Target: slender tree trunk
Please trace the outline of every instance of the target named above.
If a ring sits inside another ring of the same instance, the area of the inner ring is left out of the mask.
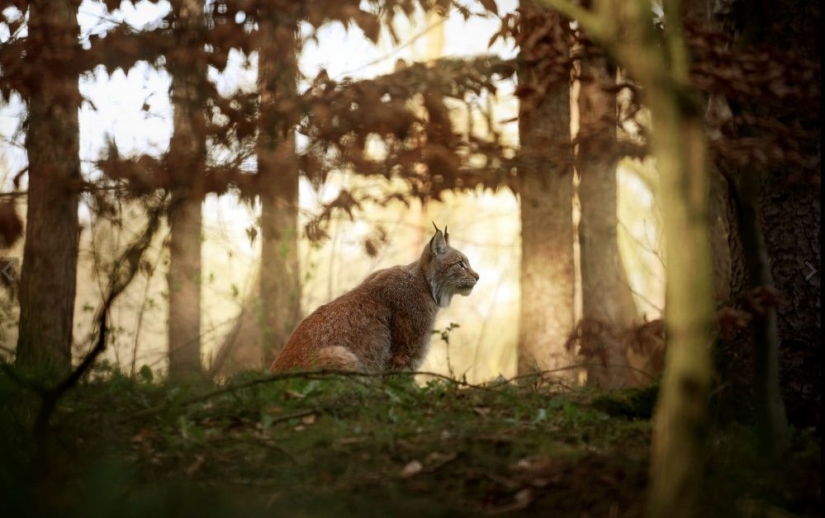
[[[581,264],[582,300],[581,347],[588,359],[588,383],[610,389],[627,386],[632,378],[620,333],[633,326],[636,315],[635,304],[620,253],[617,238],[617,209],[616,100],[615,94],[605,88],[615,84],[615,73],[604,58],[586,58],[582,63],[582,79],[578,102],[579,110],[579,125],[577,163],[580,179],[578,191],[581,208],[581,217],[578,228]]]
[[[39,70],[38,85],[29,95],[26,147],[29,163],[26,232],[19,293],[20,313],[17,363],[22,366],[42,366],[48,371],[59,374],[67,372],[71,366],[73,315],[75,300],[79,233],[78,210],[78,192],[80,180],[78,112],[81,100],[78,83],[78,72],[65,64],[72,61],[66,57],[78,47],[79,29],[77,19],[76,2],[36,0],[29,3],[28,40],[29,51],[25,59],[35,61]]]
[[[202,377],[201,356],[201,253],[203,178],[205,167],[205,147],[204,84],[206,80],[206,66],[203,54],[202,32],[204,24],[204,8],[201,0],[183,0],[174,7],[179,10],[176,32],[181,48],[187,48],[186,58],[175,61],[170,58],[169,68],[172,79],[172,101],[174,109],[174,129],[168,156],[169,175],[173,183],[169,213],[170,233],[170,261],[168,275],[169,301],[169,378],[175,382],[192,382]]]
[[[653,117],[657,163],[662,176],[661,200],[666,240],[667,270],[666,320],[668,353],[664,377],[655,411],[655,428],[649,512],[652,517],[692,517],[700,494],[705,448],[704,439],[707,422],[707,400],[712,372],[709,352],[714,336],[713,295],[710,236],[708,230],[707,178],[703,120],[699,112],[685,113],[675,92],[650,92],[649,103]]]
[[[660,175],[660,194],[666,243],[666,296],[667,354],[665,372],[654,415],[654,430],[648,515],[652,517],[686,518],[695,516],[701,492],[706,451],[707,403],[712,373],[710,350],[714,336],[713,278],[709,226],[709,181],[704,123],[701,102],[688,88],[688,68],[690,60],[683,37],[678,0],[664,1],[668,17],[666,38],[667,60],[660,49],[648,5],[643,2],[626,3],[627,25],[635,34],[629,37],[631,44],[624,48],[623,62],[632,76],[644,86],[646,104],[650,110],[653,129],[651,139]]]
[[[292,123],[295,119],[293,100],[297,94],[297,13],[292,20],[285,19],[283,14],[265,13],[259,21],[259,68],[258,85],[261,103],[257,142],[258,176],[260,182],[262,242],[260,289],[262,303],[264,342],[263,360],[270,361],[279,353],[300,317],[301,286],[298,252],[298,172]]]
[[[521,267],[521,311],[520,316],[518,370],[520,374],[569,367],[575,360],[565,346],[574,325],[574,271],[572,205],[573,193],[573,177],[571,169],[570,112],[569,75],[552,83],[532,107],[526,108],[523,103],[519,116],[519,128],[521,145],[520,190],[522,250]],[[524,30],[529,33],[533,24],[552,28],[544,43],[562,52],[560,59],[565,60],[569,54],[569,43],[565,20],[552,11],[525,11]],[[520,71],[519,83],[540,82],[547,80],[528,65]],[[569,382],[575,382],[575,372],[571,370],[557,373]],[[528,61],[534,49],[521,47],[522,56]]]
[[[772,295],[766,291],[761,297],[764,302],[759,310],[754,309],[750,327],[754,359],[754,404],[756,412],[759,447],[762,452],[776,460],[787,448],[789,439],[785,409],[780,391],[779,376],[777,309],[771,301]],[[764,237],[757,215],[761,175],[752,171],[744,171],[736,185],[736,222],[747,275],[748,297],[760,296],[753,290],[772,290],[774,285]]]

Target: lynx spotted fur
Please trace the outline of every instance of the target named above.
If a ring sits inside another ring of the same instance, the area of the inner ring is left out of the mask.
[[[450,246],[447,228],[443,232],[436,227],[436,232],[417,261],[405,266],[397,266],[374,272],[355,288],[329,303],[318,308],[299,324],[272,365],[271,371],[285,371],[297,368],[305,369],[322,368],[364,371],[416,370],[421,365],[429,349],[432,329],[439,308],[447,307],[455,294],[469,295],[479,278],[464,254]]]

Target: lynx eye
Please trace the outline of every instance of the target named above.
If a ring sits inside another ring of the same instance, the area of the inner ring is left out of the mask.
[[[465,269],[467,268],[463,260],[459,260],[457,264],[462,268]]]

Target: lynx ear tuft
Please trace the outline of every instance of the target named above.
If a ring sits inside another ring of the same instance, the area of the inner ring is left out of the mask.
[[[443,232],[444,239],[447,244],[448,246],[449,244],[449,235],[447,230],[449,226],[445,226],[445,228]],[[434,227],[437,234],[441,232],[438,228],[434,222],[432,222]]]
[[[446,233],[444,233],[436,227],[436,232],[430,242],[430,249],[432,253],[438,256],[442,255],[447,252],[448,247],[448,243]],[[446,232],[446,226],[445,229]]]

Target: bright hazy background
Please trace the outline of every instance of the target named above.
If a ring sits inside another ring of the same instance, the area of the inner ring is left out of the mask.
[[[353,218],[333,219],[329,232],[332,238],[320,246],[300,242],[303,314],[356,286],[370,271],[415,260],[432,233],[432,223],[449,227],[451,244],[465,253],[482,278],[470,297],[454,297],[451,307],[441,312],[436,328],[459,324],[449,335],[449,365],[447,344],[435,335],[430,356],[422,369],[454,374],[475,381],[515,374],[520,296],[519,287],[520,235],[518,200],[510,191],[448,194],[442,202],[364,206]],[[490,49],[486,44],[499,25],[496,19],[419,16],[414,21],[398,20],[396,29],[403,41],[395,47],[386,37],[375,47],[355,29],[348,32],[339,24],[324,27],[305,45],[299,67],[310,80],[323,68],[333,79],[370,77],[391,72],[397,60],[430,61],[445,56],[468,56],[493,53],[510,58],[516,53],[511,43],[500,41]],[[172,130],[168,74],[141,63],[127,73],[118,71],[109,76],[101,68],[81,79],[81,93],[88,99],[81,111],[81,157],[86,174],[94,174],[90,162],[98,158],[106,135],[113,136],[122,155],[146,153],[159,154],[167,149]],[[260,240],[250,240],[247,230],[255,226],[260,207],[240,203],[234,195],[211,196],[204,202],[202,338],[204,361],[209,364],[256,283]],[[154,274],[138,277],[113,310],[113,343],[105,357],[128,371],[146,365],[161,373],[165,369],[167,345],[166,266],[169,257],[163,245],[165,230],[145,259],[156,266]],[[641,315],[656,318],[662,303],[662,279],[659,226],[649,185],[639,178],[651,177],[650,164],[626,163],[619,171],[620,244]],[[141,229],[142,217],[138,210],[124,206],[126,227],[119,232],[105,225],[93,225],[87,208],[81,207],[83,222],[74,336],[77,358],[91,346],[92,318],[106,280],[95,265],[112,257]],[[332,200],[342,188],[363,192],[403,188],[383,180],[367,180],[339,171],[317,191],[303,179],[300,186],[301,221],[306,221],[324,201]],[[0,177],[4,192],[12,191],[11,176],[25,164],[25,154],[14,137],[25,107],[15,98],[0,110]],[[255,89],[255,61],[234,53],[225,72],[211,74],[223,92]],[[124,4],[123,18],[134,27],[145,26],[162,17],[170,6],[143,2],[133,9]],[[16,346],[16,307],[5,299],[0,317],[0,345],[6,354]],[[498,121],[513,121],[518,109],[511,82],[502,84],[494,103]],[[88,1],[80,9],[83,35],[100,32],[108,24]],[[367,256],[364,245],[381,227],[389,238],[376,257]],[[499,129],[514,145],[518,141],[517,122],[507,122]],[[501,13],[516,9],[516,0],[496,0]],[[22,258],[22,242],[0,255]],[[20,215],[25,215],[25,197],[17,197]]]

